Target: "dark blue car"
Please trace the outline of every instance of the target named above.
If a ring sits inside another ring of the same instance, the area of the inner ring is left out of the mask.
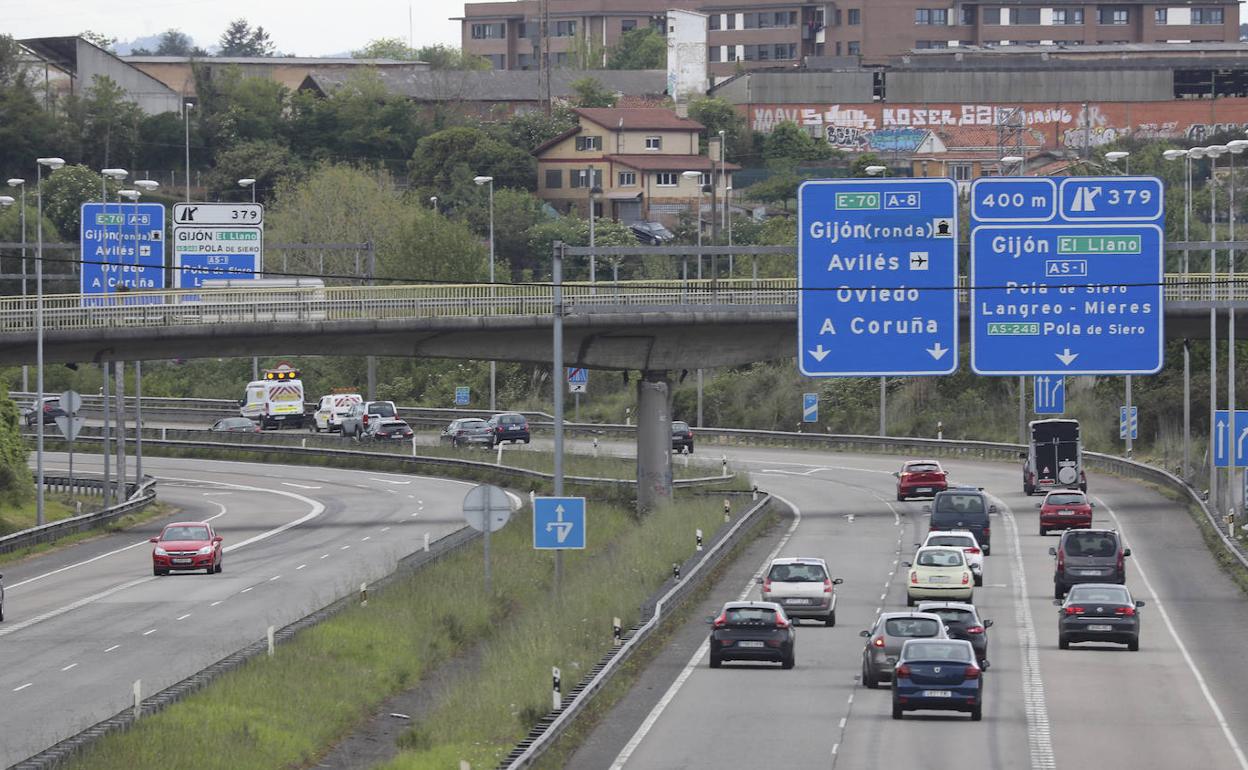
[[[944,710],[969,712],[973,722],[982,720],[983,679],[981,669],[977,664],[974,650],[970,642],[963,640],[914,639],[905,642],[894,671],[894,681],[892,689],[892,717],[900,720],[906,710]]]

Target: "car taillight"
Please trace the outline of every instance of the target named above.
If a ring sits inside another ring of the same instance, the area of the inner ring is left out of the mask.
[[[1122,550],[1120,549],[1117,556],[1117,569],[1120,573],[1123,571],[1125,566],[1124,561],[1124,556]]]
[[[1064,570],[1064,549],[1058,549],[1057,556],[1057,561],[1056,565],[1059,572]]]
[[[1064,608],[1064,613],[1068,616],[1084,614],[1084,608],[1080,606],[1068,606]]]
[[[989,539],[990,533],[990,527],[986,526],[983,528],[983,532],[985,540]]]
[[[967,666],[967,667],[964,673],[964,679],[978,679],[980,675],[980,670],[977,666]]]
[[[981,626],[973,626],[966,629],[966,633],[978,635],[983,633],[985,629]]]
[[[527,422],[522,425],[522,430],[529,430],[529,426],[528,426]]]
[[[687,433],[686,436],[689,439],[693,439],[693,434],[691,431]]]
[[[911,671],[910,667],[906,664],[902,664],[897,667],[896,672],[896,677],[907,677],[907,678],[911,676]]]
[[[771,589],[771,580],[769,577],[764,579],[763,588],[763,593],[770,593]]]
[[[911,584],[917,584],[918,580],[917,571],[911,571],[910,576],[910,580]]]
[[[775,615],[775,623],[778,628],[789,628],[789,621],[782,616],[778,611]]]
[[[969,572],[965,571],[962,574],[962,584],[965,585],[969,583],[971,577]]]
[[[975,555],[982,553],[980,549],[976,547],[969,547],[964,549],[965,553]]]
[[[1115,614],[1118,615],[1129,617],[1135,616],[1136,612],[1135,607],[1128,606],[1126,607],[1120,607],[1115,609]]]
[[[367,425],[369,424],[369,415],[365,414],[362,419],[362,424],[366,426]]]
[[[500,433],[503,432],[503,427],[501,426],[496,426],[496,432]]]
[[[713,621],[713,627],[718,629],[723,627],[726,623],[726,614],[722,614]]]
[[[908,478],[912,475],[910,472],[903,472],[900,474],[900,478],[904,480]]]
[[[830,580],[825,578],[824,583],[824,593],[831,593],[833,589],[832,584]]]
[[[882,636],[878,636],[873,640],[872,644],[877,647],[882,648],[885,646],[885,641]]]

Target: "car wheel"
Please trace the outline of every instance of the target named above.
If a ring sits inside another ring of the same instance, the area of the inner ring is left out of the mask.
[[[1060,583],[1054,583],[1054,600],[1060,600],[1064,598],[1065,592],[1062,587]]]
[[[161,570],[157,568],[153,568],[153,576],[161,576],[169,574],[167,570]]]
[[[709,664],[710,668],[717,669],[721,667],[722,661],[720,657],[712,653],[710,656],[710,660]]]
[[[0,605],[0,622],[4,621],[3,607],[4,606]]]
[[[1034,493],[1034,487],[1024,481],[1023,488],[1024,494],[1030,496]]]
[[[972,708],[970,713],[971,721],[982,721],[982,705],[977,705]]]
[[[690,445],[688,445],[686,449],[688,454],[693,454],[694,452],[694,447],[691,443]]]
[[[316,433],[320,433],[321,429],[318,423],[314,421],[312,425],[313,432]]]
[[[1040,527],[1039,525],[1039,535],[1043,537],[1044,535],[1045,537],[1048,533],[1048,529],[1045,527],[1041,525]]]
[[[973,582],[974,586],[979,587],[983,585],[983,579],[982,575],[974,575]]]
[[[1139,640],[1137,636],[1128,642],[1128,650],[1134,652],[1139,651]]]
[[[894,702],[892,708],[892,718],[895,720],[902,720],[904,711],[902,707],[898,703]]]
[[[907,595],[907,599],[906,599],[908,607],[912,607],[916,605],[916,601],[914,597]]]
[[[985,557],[991,555],[991,548],[990,544],[984,544],[982,547],[983,553]]]
[[[528,444],[530,443],[530,438],[527,437],[523,439],[523,443],[527,445]]]
[[[219,574],[223,572],[223,559],[217,563],[215,569],[215,573]]]
[[[1068,650],[1070,643],[1068,637],[1064,634],[1059,634],[1058,645],[1060,650]]]
[[[782,669],[788,670],[794,668],[795,664],[795,656],[791,654],[783,659],[782,660]]]
[[[899,492],[898,492],[896,496],[897,500],[900,501],[904,501],[906,500],[906,496]]]
[[[825,622],[825,626],[830,627],[834,627],[836,624],[836,613],[834,609],[826,616]]]
[[[862,673],[862,683],[869,689],[879,689],[879,682],[873,675],[868,665],[864,662]]]

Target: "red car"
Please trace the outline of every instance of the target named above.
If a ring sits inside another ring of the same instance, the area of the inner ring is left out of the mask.
[[[1077,490],[1055,490],[1048,493],[1042,503],[1037,503],[1036,507],[1040,509],[1039,520],[1039,534],[1043,536],[1051,530],[1064,529],[1090,529],[1092,525],[1093,505],[1084,492]]]
[[[904,463],[901,471],[894,474],[897,478],[897,500],[903,501],[912,496],[933,496],[939,492],[945,491],[948,487],[947,474],[936,461],[909,461]]]
[[[205,569],[207,574],[222,573],[223,540],[207,522],[178,522],[168,524],[159,536],[149,539],[155,545],[152,556],[154,576],[165,575],[172,571]]]

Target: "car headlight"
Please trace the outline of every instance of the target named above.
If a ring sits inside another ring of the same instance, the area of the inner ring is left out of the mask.
[[[210,545],[206,545],[197,550],[197,555],[206,555],[212,552],[214,546]]]
[[[154,554],[160,556],[166,556],[168,555],[166,550],[159,546],[156,546],[154,550]]]

